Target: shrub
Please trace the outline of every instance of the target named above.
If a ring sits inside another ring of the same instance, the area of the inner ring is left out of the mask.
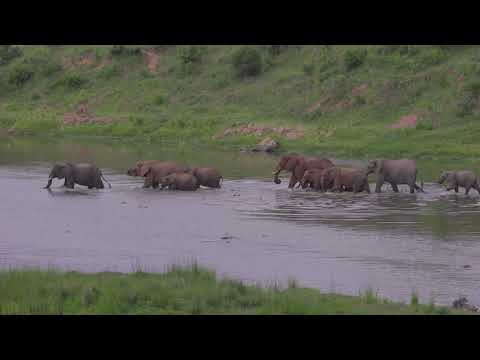
[[[475,104],[475,99],[471,97],[473,96],[465,95],[456,103],[456,112],[457,116],[462,117],[464,117],[472,114]]]
[[[3,65],[8,63],[15,58],[19,57],[22,55],[22,51],[20,47],[9,45],[0,45],[0,65]]]
[[[107,80],[117,76],[121,75],[122,72],[120,66],[117,64],[110,64],[105,66],[101,69],[99,73],[99,77]]]
[[[480,94],[480,79],[476,78],[469,81],[465,84],[465,88],[464,88],[467,93],[474,97],[478,97]]]
[[[185,65],[198,63],[201,61],[202,57],[205,52],[205,48],[202,46],[191,45],[186,47],[181,47],[177,49],[177,55],[179,60],[181,64]]]
[[[306,75],[311,76],[313,73],[315,69],[315,65],[311,63],[308,63],[303,65],[303,71]]]
[[[20,64],[16,66],[10,71],[10,72],[8,76],[8,82],[18,87],[22,86],[32,78],[34,74],[34,71],[28,65],[24,64]]]
[[[347,70],[352,70],[362,65],[364,62],[367,56],[367,50],[365,49],[353,49],[346,51],[346,52],[344,56],[344,63]]]
[[[425,49],[419,53],[418,60],[419,64],[422,66],[426,67],[436,65],[440,63],[446,59],[446,55],[445,51],[439,48],[433,48]]]
[[[111,56],[136,56],[141,54],[141,48],[137,47],[128,47],[124,45],[114,45],[110,51]]]
[[[250,47],[244,47],[239,49],[233,54],[232,59],[232,63],[234,72],[237,77],[242,78],[259,75],[262,71],[262,58],[260,53],[257,49]]]
[[[61,79],[52,85],[53,88],[60,87],[65,87],[71,90],[75,90],[79,89],[89,82],[88,81],[88,80],[81,76],[76,74],[67,74]]]
[[[278,55],[287,50],[290,46],[288,45],[265,45],[266,49],[270,54],[274,56]]]

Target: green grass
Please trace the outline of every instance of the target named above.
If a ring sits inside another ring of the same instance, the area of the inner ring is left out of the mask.
[[[302,126],[307,130],[305,138],[297,140],[279,139],[284,150],[327,154],[336,157],[366,158],[371,157],[456,158],[474,158],[480,156],[480,147],[477,140],[480,133],[478,118],[480,107],[480,49],[479,45],[463,46],[416,45],[356,46],[289,46],[276,52],[269,46],[252,46],[261,54],[262,64],[261,73],[253,77],[238,77],[232,64],[234,56],[241,46],[193,46],[126,45],[128,52],[112,53],[112,46],[66,46],[22,46],[23,54],[0,66],[0,128],[14,127],[18,133],[109,136],[129,141],[159,142],[173,138],[188,142],[213,143],[232,148],[251,145],[262,139],[254,136],[236,136],[218,140],[211,139],[217,132],[234,124],[251,122],[290,126]],[[94,115],[116,119],[116,125],[63,126],[62,115],[73,111],[79,104],[86,104]],[[389,125],[412,113],[422,114],[422,120],[416,129],[390,129]],[[152,74],[147,67],[147,55],[135,51],[136,47],[157,53],[158,61],[156,72]],[[319,101],[323,101],[316,111],[306,112]]]
[[[438,307],[433,304],[423,305],[416,300],[409,305],[395,303],[380,299],[370,290],[357,297],[323,294],[316,290],[302,288],[295,280],[290,280],[287,287],[283,289],[277,285],[269,288],[245,285],[240,282],[227,279],[217,279],[214,272],[193,265],[186,267],[172,267],[168,272],[161,274],[153,274],[140,271],[131,274],[109,273],[86,274],[74,272],[66,272],[31,270],[14,270],[0,272],[0,314],[265,314],[282,314],[289,315],[312,314],[419,314],[466,314],[464,312],[445,307]]]

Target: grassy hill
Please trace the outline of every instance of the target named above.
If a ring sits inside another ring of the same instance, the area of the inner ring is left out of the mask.
[[[229,147],[252,145],[269,136],[279,140],[285,150],[325,153],[331,156],[361,158],[379,156],[427,158],[474,158],[480,155],[480,126],[478,122],[480,87],[480,45],[463,46],[445,45],[305,46],[291,45],[221,46],[126,45],[122,46],[39,46],[0,46],[0,128],[18,133],[113,136],[124,140],[153,142],[168,141],[211,143]],[[225,129],[230,129],[230,134],[222,136]]]

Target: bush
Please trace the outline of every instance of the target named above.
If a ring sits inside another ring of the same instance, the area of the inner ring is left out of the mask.
[[[111,56],[137,56],[141,54],[141,48],[137,47],[128,47],[124,45],[114,45],[110,51]]]
[[[265,45],[266,49],[270,54],[274,56],[278,55],[287,50],[290,46],[288,45]]]
[[[99,77],[107,80],[115,77],[121,75],[122,71],[119,65],[117,64],[108,64],[110,65],[105,65],[99,72]]]
[[[471,97],[473,96],[465,95],[456,103],[456,115],[460,117],[464,117],[473,113],[473,110],[475,106],[475,100]]]
[[[469,81],[465,84],[465,86],[464,90],[473,97],[478,97],[480,94],[480,79],[476,78]]]
[[[344,56],[344,63],[347,70],[352,70],[362,65],[364,62],[367,56],[367,50],[365,49],[353,49],[346,51],[346,52]]]
[[[71,90],[75,90],[79,89],[88,83],[88,80],[81,76],[76,74],[67,74],[61,79],[52,85],[53,88],[60,87],[65,87]]]
[[[201,61],[202,57],[205,52],[205,48],[202,46],[191,45],[186,47],[181,47],[177,49],[177,55],[181,64],[186,65],[198,63]]]
[[[426,67],[436,65],[440,63],[446,59],[446,55],[445,51],[439,48],[428,48],[430,49],[425,49],[419,53],[418,60],[419,64],[424,67]]]
[[[260,53],[257,49],[250,47],[244,47],[239,49],[233,54],[232,59],[232,63],[234,72],[237,77],[242,78],[259,75],[262,71],[262,58]]]
[[[303,65],[303,71],[306,75],[310,76],[314,73],[315,67],[315,65],[311,63],[308,63]]]
[[[22,51],[20,47],[9,45],[0,45],[0,65],[3,65],[8,63],[15,58],[19,57],[22,55]]]
[[[9,72],[8,79],[9,84],[16,85],[14,86],[20,87],[22,86],[32,78],[34,74],[34,72],[30,67],[25,64],[20,64],[16,66]]]

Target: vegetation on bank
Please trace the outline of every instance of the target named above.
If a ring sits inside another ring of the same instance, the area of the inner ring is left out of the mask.
[[[4,46],[0,47],[0,127],[18,133],[110,136],[124,140],[154,142],[166,140],[215,144],[233,148],[252,145],[259,142],[266,135],[247,134],[213,137],[226,129],[249,123],[302,128],[305,136],[290,139],[279,133],[270,134],[287,151],[322,153],[337,157],[364,158],[377,156],[426,158],[474,158],[480,156],[478,113],[480,109],[480,47],[476,45],[375,45],[369,46],[331,45],[300,46],[292,45],[220,46],[167,45],[63,46]],[[413,118],[413,123],[401,122]],[[398,123],[400,128],[391,128]]]
[[[241,282],[225,279],[221,280],[217,279],[215,273],[194,265],[189,267],[173,267],[165,274],[151,274],[140,271],[131,274],[109,273],[87,274],[72,272],[63,273],[54,271],[16,270],[0,272],[0,314],[265,314],[421,314],[467,314],[466,312],[432,304],[424,305],[418,303],[418,298],[413,296],[410,304],[398,304],[377,298],[371,290],[357,297],[323,294],[315,290],[302,288],[294,281],[290,281],[287,288],[282,289],[277,286],[266,288],[245,285]]]

